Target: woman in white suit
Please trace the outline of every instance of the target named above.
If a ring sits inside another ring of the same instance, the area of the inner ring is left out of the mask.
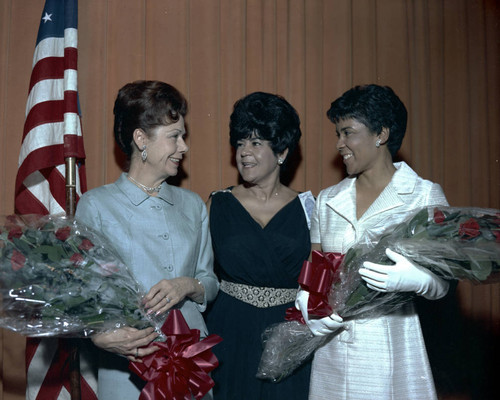
[[[354,87],[333,102],[327,114],[330,120],[336,125],[337,147],[349,176],[338,184],[323,190],[318,197],[312,219],[311,234],[312,250],[346,253],[371,227],[399,223],[407,211],[430,205],[448,205],[440,185],[420,178],[405,162],[393,163],[393,158],[399,149],[406,130],[407,116],[406,108],[391,88],[374,85]],[[312,369],[309,399],[362,399],[427,400],[437,398],[418,316],[413,304],[409,303],[386,315],[343,322],[337,314],[318,320],[309,320],[307,314],[308,292],[299,291],[296,302],[315,336],[337,331],[336,335],[315,353]],[[414,292],[431,300],[443,297],[448,292],[448,283],[388,249],[387,254],[395,264],[390,267],[366,262],[359,272],[370,289],[381,291],[399,291]]]

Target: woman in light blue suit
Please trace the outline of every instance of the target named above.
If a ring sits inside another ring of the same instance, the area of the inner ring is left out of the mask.
[[[207,335],[207,330],[202,314],[208,302],[214,299],[218,290],[218,282],[213,270],[213,255],[206,206],[198,195],[185,189],[168,185],[166,179],[177,174],[180,163],[188,148],[184,140],[186,131],[184,121],[187,109],[186,99],[175,88],[165,83],[156,81],[138,81],[126,85],[119,91],[114,108],[114,133],[117,144],[130,160],[129,173],[123,173],[116,182],[91,190],[83,195],[77,206],[76,219],[107,237],[138,280],[148,292],[144,299],[146,309],[155,314],[164,314],[172,308],[180,309],[190,328],[200,330],[202,337]],[[156,351],[156,347],[144,347],[157,337],[152,328],[141,330],[125,327],[111,332],[94,335],[92,339],[95,345],[104,350],[100,352],[98,383],[98,399],[137,399],[144,383],[128,370],[128,361],[139,361],[143,357]]]
[[[318,197],[311,222],[311,234],[312,250],[345,253],[362,238],[374,226],[390,226],[399,222],[415,209],[432,205],[444,206],[448,204],[440,185],[421,178],[404,162],[393,163],[393,158],[400,147],[406,130],[407,116],[406,108],[391,88],[374,85],[354,87],[332,103],[327,115],[336,126],[337,140],[336,146],[345,165],[348,177],[336,185],[323,190]],[[309,400],[334,399],[365,400],[380,399],[436,399],[436,392],[417,313],[411,302],[383,316],[344,321],[336,314],[317,320],[308,320],[308,325],[316,336],[338,331],[336,335],[315,353],[312,367]],[[387,255],[396,264],[387,266],[366,262],[359,272],[370,289],[385,292],[398,291],[413,292],[429,300],[438,299],[446,295],[449,286],[446,281],[412,263],[401,255],[387,250]],[[307,320],[308,292],[300,291],[295,303]]]

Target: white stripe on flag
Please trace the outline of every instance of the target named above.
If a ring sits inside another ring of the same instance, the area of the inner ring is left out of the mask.
[[[64,39],[62,36],[61,38],[51,37],[41,40],[36,47],[33,60],[32,67],[34,67],[38,61],[44,58],[49,57],[64,57],[64,47],[70,47],[77,48],[78,34],[76,29],[72,28],[66,28],[64,32]]]
[[[23,145],[20,150],[18,165],[21,166],[25,159],[32,151],[45,147],[64,143],[64,134],[71,135],[82,136],[82,133],[79,114],[71,113],[64,113],[64,122],[49,123],[38,126],[29,131],[24,140]]]
[[[51,123],[40,125],[29,131],[24,140],[20,152],[18,163],[20,167],[28,155],[35,150],[49,146],[56,145],[64,143],[64,122],[58,122],[56,123]]]
[[[78,38],[78,32],[76,29],[72,28],[66,28],[64,31],[64,47],[72,47],[77,48]]]
[[[26,116],[28,116],[29,112],[35,104],[41,103],[46,101],[63,100],[64,98],[64,79],[63,78],[59,79],[46,79],[39,82],[34,85],[28,96],[27,104],[26,109]]]
[[[33,69],[37,62],[45,58],[50,57],[64,57],[64,38],[49,37],[40,41],[36,47],[34,52],[34,56],[32,65]]]
[[[66,69],[64,72],[64,78],[60,79],[45,79],[35,84],[31,90],[28,96],[26,108],[26,117],[34,105],[47,101],[55,101],[64,99],[64,91],[77,91],[77,71],[73,69]]]
[[[80,177],[79,168],[77,164],[76,175],[76,192],[79,198],[80,196],[81,198],[82,194],[80,181]]]
[[[48,338],[43,340],[37,348],[37,350],[34,355],[28,368],[28,374],[30,377],[30,383],[26,391],[26,398],[30,400],[35,399],[41,387],[49,368],[50,368],[51,362],[58,347],[58,338]]]
[[[72,113],[65,113],[64,116],[65,131],[65,135],[71,135],[82,136],[80,121],[80,118],[78,114]]]
[[[73,69],[66,69],[64,72],[64,91],[77,91],[77,71]]]
[[[39,171],[35,171],[24,180],[24,184],[27,188],[33,195],[36,198],[43,203],[48,210],[50,214],[64,214],[65,210],[55,199],[52,195],[50,189],[49,183],[45,178]],[[65,170],[65,165],[60,165],[56,168],[62,175],[64,178]]]

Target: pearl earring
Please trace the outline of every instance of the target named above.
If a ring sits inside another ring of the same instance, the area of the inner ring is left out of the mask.
[[[381,140],[379,139],[378,139],[375,144],[377,148],[379,148],[381,144]]]
[[[278,165],[282,165],[284,161],[282,160],[284,159],[279,158],[278,161]]]

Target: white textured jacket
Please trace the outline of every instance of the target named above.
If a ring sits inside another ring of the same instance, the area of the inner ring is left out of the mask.
[[[412,303],[408,303],[391,314],[348,322],[349,329],[341,332],[315,352],[312,369],[309,399],[364,400],[382,399],[387,400],[429,400],[437,398],[418,317]],[[321,244],[323,251],[345,253],[356,243],[365,239],[365,233],[375,227],[386,228],[405,219],[409,211],[424,206],[448,204],[440,185],[421,178],[405,163],[394,163],[397,170],[389,184],[358,221],[356,214],[356,196],[355,179],[347,178],[336,185],[323,190],[318,196],[311,223],[311,242]]]

